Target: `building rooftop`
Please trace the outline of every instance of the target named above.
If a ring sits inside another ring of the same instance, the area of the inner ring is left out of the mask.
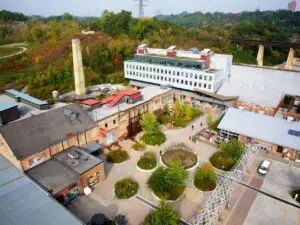
[[[0,217],[1,224],[18,225],[20,224],[25,225],[64,225],[68,224],[77,225],[83,225],[83,223],[65,208],[57,202],[45,191],[36,184],[30,179],[24,173],[20,171],[1,155],[0,156],[0,200],[1,204]]]
[[[118,113],[118,112],[125,111],[129,109],[137,106],[151,100],[151,99],[155,97],[172,91],[173,90],[169,88],[165,89],[155,86],[148,86],[140,90],[143,97],[143,99],[142,100],[132,104],[123,103],[123,104],[118,105],[118,107],[109,108],[104,106],[100,108],[97,108],[93,110],[88,112],[88,114],[93,121],[98,121]]]
[[[54,159],[52,159],[48,161],[30,169],[25,172],[49,192],[54,195],[61,191],[67,187],[72,185],[79,181],[80,181],[80,176],[75,172],[71,169],[65,166],[61,163]]]
[[[232,67],[230,80],[222,85],[218,93],[219,94],[227,96],[240,96],[241,100],[247,101],[255,103],[260,103],[264,104],[268,106],[277,106],[280,102],[284,95],[295,95],[300,96],[300,74],[296,72],[278,70],[263,68],[244,66],[237,65],[233,65]]]
[[[128,96],[133,99],[138,98],[142,96],[140,92],[141,91],[139,91],[132,89],[128,89],[126,90],[125,90],[117,92],[110,96],[101,100],[101,104],[108,104],[107,107],[110,108],[114,107],[124,96]]]
[[[98,104],[100,104],[100,101],[92,99],[88,99],[83,101],[80,103],[86,105],[90,106]]]
[[[32,103],[36,105],[48,105],[48,102],[47,101],[43,101],[39,99],[33,97],[28,94],[17,91],[13,89],[7,89],[9,90],[5,90],[5,94],[6,93],[13,95],[14,97],[23,99]]]
[[[0,111],[4,111],[17,106],[17,104],[13,102],[9,101],[4,101],[6,102],[0,102]]]
[[[230,108],[223,118],[218,127],[220,129],[226,130],[235,133],[258,139],[264,141],[275,144],[285,147],[297,150],[300,150],[300,136],[291,135],[289,131],[291,130],[300,131],[300,122],[290,122],[286,120],[269,116],[246,111],[232,108]]]
[[[89,154],[79,147],[73,146],[72,147],[61,152],[53,156],[56,159],[65,165],[71,168],[76,172],[79,174],[82,174],[102,163],[103,161],[98,158],[94,156]],[[74,158],[71,158],[71,154],[72,156]]]
[[[17,121],[4,126],[0,127],[0,132],[17,159],[24,159],[34,154],[42,151],[48,148],[52,145],[60,142],[77,134],[93,128],[95,127],[95,125],[83,110],[76,104],[72,104],[66,106],[48,111],[26,119]]]

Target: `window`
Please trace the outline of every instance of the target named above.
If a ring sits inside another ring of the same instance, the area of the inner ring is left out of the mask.
[[[169,75],[171,75],[171,70],[167,71],[169,72]]]
[[[195,79],[197,79],[197,74],[195,74]]]
[[[207,76],[204,76],[204,80],[206,81],[207,80]]]
[[[175,78],[174,79],[173,77],[172,82],[175,83]]]
[[[107,122],[106,124],[105,122],[105,128],[109,127],[108,126]]]
[[[283,147],[282,146],[278,146],[277,151],[279,153],[283,153]]]
[[[192,86],[192,81],[190,81],[190,86]]]
[[[177,83],[179,83],[179,79],[177,79]]]
[[[181,84],[183,84],[183,80],[181,80]]]
[[[209,76],[209,81],[212,81],[212,76]]]
[[[186,79],[185,84],[186,85],[188,85],[188,81]]]
[[[169,82],[171,82],[171,78],[169,78]]]
[[[202,80],[202,75],[201,76],[200,74],[199,79]]]
[[[204,88],[208,87],[207,86],[206,82],[205,84],[204,82]]]
[[[208,89],[211,89],[211,84],[209,84],[208,87]]]
[[[193,74],[191,72],[190,74],[190,78],[193,78]]]
[[[188,78],[188,73],[186,73],[186,78]]]
[[[165,70],[165,74],[167,74],[167,70]]]
[[[194,82],[194,87],[198,86],[197,85],[197,82]]]
[[[202,83],[199,83],[199,87],[201,88],[202,87]]]
[[[113,124],[116,124],[116,120],[113,120]]]
[[[177,72],[177,76],[181,75],[180,74],[180,72]]]
[[[150,72],[152,72],[152,68],[150,68]]]

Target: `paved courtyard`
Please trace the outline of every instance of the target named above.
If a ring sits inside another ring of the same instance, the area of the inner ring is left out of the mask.
[[[153,196],[151,192],[147,187],[146,183],[151,173],[140,172],[136,167],[136,163],[137,161],[143,153],[132,150],[131,147],[134,141],[127,139],[118,143],[118,144],[130,154],[130,159],[122,164],[118,165],[114,165],[109,163],[106,166],[106,180],[98,186],[90,196],[83,196],[71,202],[67,207],[76,215],[85,222],[89,222],[92,216],[96,213],[103,213],[108,217],[113,218],[119,214],[125,214],[129,220],[129,224],[134,225],[141,224],[146,216],[151,212],[152,208],[136,198],[129,200],[116,200],[113,195],[114,184],[119,180],[126,177],[134,177],[138,182],[140,187],[138,193],[139,198],[141,198],[157,206],[158,202]],[[159,159],[159,152],[163,150],[172,143],[183,142],[190,146],[198,156],[201,164],[209,160],[209,157],[218,149],[213,145],[200,142],[194,143],[188,138],[198,132],[206,126],[206,116],[204,115],[185,128],[176,130],[168,130],[164,131],[168,140],[162,145],[158,147],[154,147],[148,146],[146,151],[151,150],[155,152]],[[173,204],[175,208],[180,214],[183,220],[189,221],[194,214],[201,206],[205,194],[203,192],[197,191],[192,187],[192,180],[193,172],[191,172],[187,182],[187,186],[185,196],[182,201]],[[136,138],[138,140],[142,134],[138,134]],[[192,124],[194,128],[192,131]]]

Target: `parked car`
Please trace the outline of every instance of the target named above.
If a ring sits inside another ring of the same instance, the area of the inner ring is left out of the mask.
[[[257,171],[258,171],[258,173],[262,175],[266,175],[270,167],[271,163],[270,161],[264,160],[260,163],[260,164]]]

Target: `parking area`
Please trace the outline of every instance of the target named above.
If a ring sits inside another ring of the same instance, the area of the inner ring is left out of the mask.
[[[251,207],[247,217],[244,223],[246,225],[263,225],[267,224],[278,225],[300,225],[300,209],[292,205],[290,205],[271,197],[260,193],[257,193],[254,201]],[[296,205],[300,206],[289,194],[290,191],[296,188],[300,188],[300,169],[294,167],[290,167],[286,164],[282,164],[282,163],[271,160],[271,165],[270,169],[265,177],[260,176],[256,172],[255,176],[259,176],[263,179],[263,183],[260,190]]]

